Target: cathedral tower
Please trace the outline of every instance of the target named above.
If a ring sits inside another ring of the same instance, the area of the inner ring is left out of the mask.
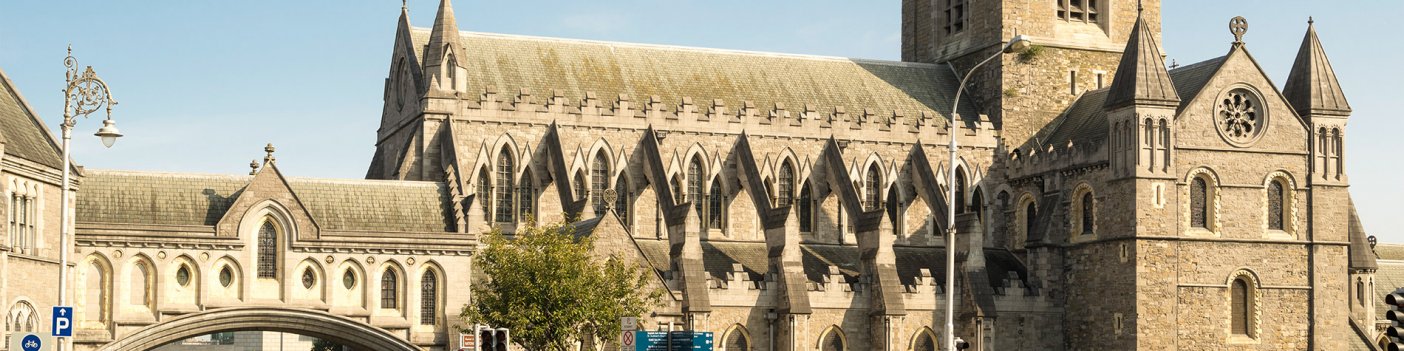
[[[994,53],[1017,34],[1028,35],[1034,44],[1033,49],[1021,54],[1009,55],[982,68],[967,86],[985,114],[1002,130],[1006,145],[1018,146],[1036,133],[1074,101],[1082,92],[1108,87],[1125,43],[1137,17],[1137,2],[1104,0],[1008,1],[939,0],[904,0],[902,8],[902,60],[912,62],[953,63],[956,70],[962,73],[981,60]],[[1141,17],[1151,30],[1149,36],[1159,39],[1160,0],[1145,0]]]

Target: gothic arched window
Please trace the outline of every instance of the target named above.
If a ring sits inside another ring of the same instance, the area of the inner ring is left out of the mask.
[[[452,53],[451,47],[446,46],[444,51],[447,51],[445,63],[443,68],[445,72],[446,80],[450,85],[450,90],[456,90],[458,86],[457,81],[457,63],[456,59]]]
[[[682,186],[682,182],[679,176],[675,174],[670,181],[670,186],[673,193],[676,204],[680,204],[684,202],[684,195]]]
[[[494,211],[496,215],[495,221],[501,223],[509,223],[513,221],[514,210],[513,205],[513,195],[515,175],[515,164],[511,153],[507,147],[504,147],[499,154],[497,161],[497,170],[496,175],[497,185],[495,189],[496,203]]]
[[[478,176],[478,189],[475,200],[481,208],[484,220],[491,220],[491,209],[490,200],[492,189],[489,177],[489,171],[486,165],[480,169]]]
[[[830,328],[824,335],[823,333],[820,343],[820,351],[845,351],[847,350],[845,337],[840,329],[836,326]]]
[[[967,183],[965,175],[964,177],[963,167],[957,167],[955,174],[955,200],[953,203],[956,213],[964,213],[966,210],[966,189]]]
[[[936,351],[936,343],[934,337],[929,329],[923,328],[916,336],[913,340],[911,350],[914,351]]]
[[[798,200],[797,213],[797,217],[799,221],[799,230],[802,232],[813,232],[813,205],[812,192],[810,187],[802,183]]]
[[[737,325],[727,333],[724,339],[722,351],[750,351],[751,349],[749,337],[744,330],[744,327]]]
[[[11,332],[36,332],[39,325],[39,315],[34,307],[28,301],[18,301],[9,310],[6,316],[5,324],[7,333],[5,337],[7,341]]]
[[[702,211],[704,210],[702,199],[703,197],[703,188],[702,167],[700,161],[696,157],[688,164],[687,175],[687,184],[686,201],[690,201],[700,218],[705,218]]]
[[[1021,240],[1026,241],[1036,233],[1037,223],[1037,210],[1036,205],[1031,199],[1030,202],[1026,204],[1024,211],[1024,232]],[[1016,242],[1013,244],[1015,248],[1023,249],[1025,242]]]
[[[584,199],[588,195],[588,191],[586,180],[583,171],[577,171],[574,177],[575,184],[574,185],[575,199]]]
[[[724,200],[721,189],[720,181],[720,177],[714,177],[707,197],[708,201],[707,220],[706,228],[721,229],[723,221],[723,204]]]
[[[519,183],[517,199],[518,215],[519,219],[535,218],[535,196],[534,179],[529,168],[523,174]]]
[[[1083,194],[1080,202],[1081,210],[1081,234],[1092,234],[1094,221],[1093,212],[1093,197],[1090,191]]]
[[[258,278],[277,278],[277,230],[274,224],[271,220],[266,220],[261,227],[258,234]]]
[[[1267,191],[1268,228],[1275,230],[1283,230],[1284,226],[1286,209],[1284,205],[1285,195],[1284,186],[1280,180],[1274,180],[1269,183]]]
[[[628,180],[622,173],[616,180],[615,185],[616,198],[615,200],[614,209],[617,215],[624,224],[627,229],[632,222],[630,218],[630,207],[629,203],[632,196]]]
[[[1190,196],[1191,226],[1197,228],[1207,228],[1208,220],[1208,185],[1206,180],[1201,177],[1196,177],[1191,181]]]
[[[421,309],[420,314],[421,320],[421,324],[428,325],[432,325],[436,324],[438,293],[437,287],[438,283],[436,275],[433,270],[426,270],[423,275],[421,285]]]
[[[593,161],[591,169],[591,191],[590,196],[595,216],[602,216],[607,208],[604,199],[604,192],[608,187],[609,165],[604,153],[600,152],[596,156]]]
[[[777,206],[790,206],[794,195],[794,173],[793,166],[787,161],[781,163],[781,167],[777,176],[778,180]]]
[[[1249,284],[1245,279],[1241,277],[1233,280],[1230,288],[1231,322],[1231,330],[1234,335],[1250,336],[1252,313],[1252,305]]]
[[[881,182],[878,166],[875,164],[869,166],[865,181],[863,206],[866,210],[871,211],[877,209],[881,202]]]
[[[382,275],[381,284],[381,308],[386,309],[396,309],[399,307],[398,302],[398,277],[396,271],[387,267]]]

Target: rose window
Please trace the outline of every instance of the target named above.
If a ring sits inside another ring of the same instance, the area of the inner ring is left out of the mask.
[[[1220,134],[1231,144],[1242,147],[1247,146],[1253,142],[1260,136],[1265,124],[1265,112],[1259,98],[1253,93],[1245,89],[1234,89],[1221,99],[1217,107],[1217,114],[1216,123]]]

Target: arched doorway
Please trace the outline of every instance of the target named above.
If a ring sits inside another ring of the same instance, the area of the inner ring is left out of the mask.
[[[152,325],[123,337],[98,349],[98,351],[146,351],[165,344],[196,336],[220,332],[255,330],[285,332],[311,336],[351,347],[358,350],[391,351],[418,351],[422,350],[407,341],[384,330],[347,318],[308,309],[256,307],[239,307],[213,310],[185,315]]]

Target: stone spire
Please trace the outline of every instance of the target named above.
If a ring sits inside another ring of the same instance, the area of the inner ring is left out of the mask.
[[[1138,16],[1129,36],[1127,44],[1108,93],[1104,107],[1111,109],[1136,103],[1168,106],[1177,106],[1180,100],[1167,71],[1153,30],[1147,28],[1142,13],[1138,10]]]
[[[454,57],[454,63],[461,67],[466,55],[460,39],[458,26],[456,22],[450,0],[441,0],[425,53],[424,62],[425,72],[442,82],[444,81],[443,70],[439,68],[445,64],[450,54]]]
[[[1348,115],[1351,111],[1335,74],[1314,29],[1314,21],[1309,20],[1309,26],[1283,90],[1283,95],[1301,116],[1309,116],[1315,114]]]

